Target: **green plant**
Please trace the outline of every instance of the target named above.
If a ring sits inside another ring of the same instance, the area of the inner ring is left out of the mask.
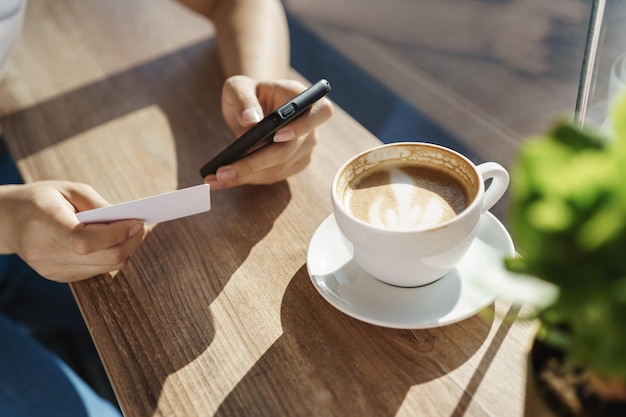
[[[615,105],[611,114],[613,128],[610,134],[604,135],[577,127],[567,122],[558,123],[548,134],[534,137],[524,143],[518,158],[511,170],[511,193],[510,226],[520,257],[505,259],[505,267],[510,271],[536,277],[553,284],[558,288],[558,295],[553,302],[537,310],[540,327],[536,338],[562,351],[566,369],[585,369],[601,379],[619,382],[626,387],[626,96]]]

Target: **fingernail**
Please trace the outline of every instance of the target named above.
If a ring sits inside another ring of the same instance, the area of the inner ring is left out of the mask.
[[[204,183],[205,183],[209,185],[211,190],[216,190],[222,188],[223,184],[219,182],[216,175],[214,174],[213,174],[206,177],[205,176]]]
[[[278,131],[274,136],[273,140],[276,142],[283,142],[288,141],[294,138],[295,134],[293,130],[291,129],[286,128]]]
[[[249,108],[244,110],[241,115],[242,121],[245,124],[252,124],[257,123],[262,120],[263,116],[262,112],[258,108],[254,107],[255,108]]]
[[[139,223],[135,223],[129,230],[128,233],[128,237],[132,237],[133,236],[143,229],[144,224],[142,223],[144,222],[137,222]]]
[[[217,179],[219,182],[226,183],[233,181],[236,177],[236,174],[234,169],[230,167],[222,167],[220,168],[219,168],[216,174]]]

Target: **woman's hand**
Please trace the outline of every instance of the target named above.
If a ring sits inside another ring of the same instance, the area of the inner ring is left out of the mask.
[[[274,142],[229,165],[220,167],[215,175],[208,175],[205,180],[213,190],[247,184],[268,184],[280,181],[302,170],[309,164],[312,151],[317,141],[316,128],[332,116],[333,109],[330,100],[323,98],[314,104],[309,111],[278,130],[274,136]],[[222,94],[222,111],[227,123],[237,137],[242,134],[268,114],[307,88],[302,83],[292,80],[260,81],[244,76],[232,76],[225,82]]]
[[[84,184],[61,181],[42,181],[23,185],[8,185],[0,187],[0,253],[16,253],[35,270],[44,277],[58,282],[69,282],[120,269],[146,236],[146,231],[141,220],[129,220],[119,221],[108,224],[81,224],[76,217],[76,212],[109,205],[92,187]]]

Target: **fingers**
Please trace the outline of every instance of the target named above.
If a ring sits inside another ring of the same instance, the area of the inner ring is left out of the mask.
[[[146,229],[140,229],[140,231],[125,239],[118,244],[110,246],[85,254],[81,254],[77,253],[75,260],[75,264],[96,267],[101,267],[104,273],[115,269],[119,269],[126,261],[131,254],[137,249],[144,239],[147,233]]]
[[[91,224],[87,225],[79,224],[73,231],[70,238],[72,250],[65,252],[62,260],[67,265],[65,269],[51,268],[48,275],[44,275],[51,279],[63,282],[70,282],[121,269],[126,263],[133,252],[140,246],[148,233],[141,220],[125,220],[106,224]]]
[[[53,182],[49,185],[56,187],[59,193],[54,193],[49,196],[47,202],[42,204],[44,211],[50,215],[47,226],[55,240],[65,248],[78,254],[85,255],[106,248],[119,245],[138,232],[143,228],[143,222],[139,220],[127,220],[115,222],[108,224],[92,224],[86,225],[79,223],[74,212],[78,212],[109,205],[110,204],[90,186],[85,184],[69,182]]]
[[[142,222],[135,220],[128,220],[109,224],[95,225],[79,225],[71,235],[72,251],[61,247],[53,251],[55,256],[29,256],[32,266],[42,275],[50,279],[61,282],[70,282],[121,269],[134,251],[138,248],[147,234]],[[42,249],[49,250],[54,247],[52,242]]]
[[[89,185],[81,183],[69,182],[60,182],[58,185],[59,190],[65,198],[67,200],[72,203],[77,212],[84,211],[110,205],[107,201]]]
[[[266,81],[260,82],[245,76],[230,77],[225,83],[222,91],[222,110],[229,126],[238,136],[264,117],[289,100],[306,89],[305,85],[295,80]],[[303,123],[301,119],[309,119],[309,117],[298,118],[298,122],[293,128],[295,132],[295,137],[303,135],[321,122],[314,123],[318,120],[326,120],[332,113],[332,107],[329,100],[325,99],[315,104],[308,113],[313,116],[313,123]],[[295,122],[290,122],[289,127]],[[277,134],[281,132],[282,128]]]
[[[316,128],[332,117],[333,109],[331,102],[326,98],[321,98],[309,110],[277,131],[274,135],[272,144],[262,148],[231,164],[218,168],[216,174],[205,177],[205,183],[210,184],[213,190],[247,184],[267,184],[280,181],[304,169],[309,163],[314,146],[317,142]],[[243,124],[250,120],[249,113],[255,112],[260,107],[264,114],[268,114],[307,88],[296,80],[258,81],[242,76],[228,78],[223,88],[222,109],[230,128],[239,135],[248,130],[249,126],[244,128]]]
[[[292,121],[287,125],[276,132],[273,138],[274,142],[285,142],[304,135],[313,130],[331,118],[333,112],[333,108],[330,101],[326,98],[322,98],[313,105],[308,112]]]
[[[92,277],[98,275],[122,269],[129,259],[132,254],[138,247],[144,239],[147,232],[145,230],[141,233],[137,233],[122,243],[118,245],[93,252],[86,255],[82,255],[71,252],[67,253],[52,260],[36,261],[31,264],[36,271],[49,279],[60,282],[72,282]]]
[[[147,233],[141,220],[127,220],[105,224],[81,224],[76,217],[76,209],[89,209],[109,204],[92,188],[83,184],[60,181],[43,181],[11,188],[4,196],[4,203],[13,207],[13,227],[7,228],[6,232],[11,232],[11,247],[34,269],[42,275],[56,281],[66,282],[120,269],[131,254],[143,241]]]
[[[132,254],[142,242],[143,238],[142,234],[136,234],[133,238],[129,239],[120,245],[112,247],[83,256],[76,255],[63,258],[61,263],[45,262],[47,263],[40,263],[41,269],[37,269],[38,263],[35,267],[41,275],[58,282],[72,282],[92,277],[98,275],[122,269],[126,265]]]
[[[140,220],[123,220],[106,224],[79,224],[73,230],[70,236],[71,243],[70,246],[73,251],[79,254],[84,255],[89,254],[104,249],[122,244],[130,238],[140,232],[143,228],[143,222]]]
[[[317,135],[315,131],[303,137],[287,142],[271,144],[254,152],[248,156],[227,166],[221,167],[217,170],[217,175],[207,177],[211,182],[212,189],[228,188],[246,184],[269,184],[280,181],[303,170],[309,164],[313,148],[317,142]]]
[[[240,76],[235,76],[229,78],[224,84],[222,92],[222,112],[230,128],[236,135],[240,135],[253,125],[261,121],[264,116],[264,111],[256,95],[256,81],[248,77]]]

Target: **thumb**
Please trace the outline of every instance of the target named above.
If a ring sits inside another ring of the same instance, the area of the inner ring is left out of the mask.
[[[260,107],[246,107],[238,116],[239,121],[243,126],[247,126],[255,124],[261,121],[263,117]]]
[[[64,182],[58,182],[58,189],[63,195],[75,208],[79,212],[109,205],[111,204],[106,200],[94,189],[89,185],[80,183]]]
[[[253,79],[243,76],[235,76],[228,79],[224,85],[223,90],[223,103],[222,108],[225,118],[231,123],[235,121],[241,127],[248,127],[261,121],[264,115],[263,111],[256,94],[256,83]]]

